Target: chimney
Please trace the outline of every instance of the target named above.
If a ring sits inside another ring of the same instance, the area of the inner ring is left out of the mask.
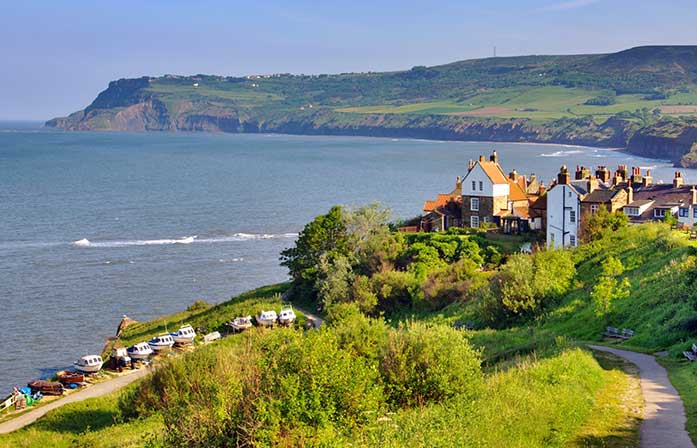
[[[577,165],[575,175],[575,180],[581,180],[586,179],[590,177],[590,171],[587,167]]]
[[[641,170],[640,167],[632,167],[632,171],[631,182],[632,185],[642,185],[643,181],[641,174]]]
[[[564,165],[563,164],[558,175],[557,179],[559,184],[569,184],[570,182],[570,175],[568,170],[566,166]]]
[[[546,188],[544,184],[544,182],[540,182],[539,186],[538,195],[540,195],[540,196],[544,194],[546,190]]]
[[[457,176],[456,181],[456,189],[462,187],[462,180],[461,176]]]
[[[691,189],[691,203],[692,205],[696,205],[697,203],[697,190],[694,185],[693,185]]]
[[[493,150],[492,155],[490,157],[490,161],[496,163],[498,163],[498,156],[496,150]]]
[[[515,182],[517,181],[517,176],[518,178],[517,171],[514,169],[513,171],[509,173],[509,179]]]
[[[605,166],[598,166],[597,170],[596,171],[596,177],[601,181],[604,183],[608,183],[610,180],[610,170]]]
[[[480,155],[479,157],[479,161],[480,163],[485,161],[485,159],[484,155]]]
[[[599,187],[599,182],[597,178],[595,177],[590,177],[587,182],[587,187],[588,193],[591,193]]]
[[[617,175],[621,176],[622,180],[630,181],[629,180],[629,174],[628,170],[627,165],[618,165],[618,169],[616,173],[616,175]]]
[[[651,170],[649,169],[647,169],[646,174],[642,179],[642,186],[645,187],[652,184]]]
[[[675,174],[675,176],[673,180],[673,188],[678,188],[682,186],[683,184],[683,179],[680,171],[676,171]]]
[[[468,165],[468,173],[474,168],[475,164],[474,160],[470,159]]]
[[[535,182],[536,181],[536,177],[535,173],[531,173],[529,180],[530,185],[531,184]]]
[[[633,201],[633,189],[631,185],[629,185],[627,189],[627,204],[631,204]]]

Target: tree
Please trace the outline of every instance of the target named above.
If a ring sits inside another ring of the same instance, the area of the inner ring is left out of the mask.
[[[306,292],[317,293],[315,287],[318,274],[318,268],[321,255],[331,252],[338,256],[349,257],[349,240],[345,222],[343,218],[343,209],[339,206],[333,206],[327,214],[316,217],[312,222],[308,223],[298,237],[295,247],[289,248],[281,252],[281,265],[288,268],[295,285]]]
[[[584,228],[587,241],[592,241],[602,237],[606,231],[615,231],[628,225],[628,217],[623,213],[618,211],[611,214],[605,207],[602,206],[586,220],[585,229]]]
[[[670,211],[666,211],[665,215],[664,216],[663,222],[671,227],[676,227],[678,224],[678,220],[675,215],[673,215]]]
[[[624,271],[624,268],[620,260],[611,255],[603,264],[602,269],[602,273],[592,290],[590,296],[595,305],[596,315],[599,317],[607,316],[612,310],[612,305],[614,301],[629,297],[631,285],[626,277],[621,280],[619,278]]]
[[[350,263],[347,257],[339,254],[325,253],[320,256],[318,267],[318,274],[315,288],[318,293],[318,308],[325,310],[329,308],[332,304],[346,302],[350,300],[350,290],[354,277]]]

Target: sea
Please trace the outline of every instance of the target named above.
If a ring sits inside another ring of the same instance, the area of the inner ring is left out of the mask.
[[[655,181],[671,181],[674,170],[668,161],[638,158],[617,150],[557,145],[451,142],[383,138],[189,133],[120,133],[64,132],[42,128],[39,123],[0,123],[0,395],[33,379],[50,376],[84,354],[98,353],[108,337],[113,336],[123,315],[142,321],[182,310],[199,298],[213,304],[254,288],[288,279],[287,271],[279,265],[279,252],[293,244],[304,224],[336,204],[355,206],[378,201],[392,210],[394,219],[418,216],[424,201],[452,190],[457,176],[465,176],[468,161],[496,149],[504,169],[535,175],[549,184],[563,163],[570,167],[624,164],[652,169]],[[697,181],[697,171],[682,170],[687,182]]]

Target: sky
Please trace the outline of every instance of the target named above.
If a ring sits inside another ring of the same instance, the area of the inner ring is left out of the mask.
[[[170,74],[197,74],[240,75],[270,73],[298,73],[313,74],[408,69],[416,65],[432,65],[491,56],[496,45],[498,55],[599,53],[612,52],[640,45],[661,44],[697,44],[697,10],[694,0],[440,0],[434,3],[421,0],[323,0],[222,1],[138,0],[101,1],[73,0],[0,0],[0,120],[46,120],[85,108],[113,79]]]

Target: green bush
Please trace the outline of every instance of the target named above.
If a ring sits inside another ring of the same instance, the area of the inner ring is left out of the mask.
[[[402,325],[398,331],[390,332],[385,345],[380,355],[380,371],[382,375],[388,400],[394,407],[422,406],[428,403],[447,399],[457,396],[463,400],[468,400],[479,394],[482,381],[479,353],[472,348],[461,332],[445,326],[428,327],[423,324]]]

